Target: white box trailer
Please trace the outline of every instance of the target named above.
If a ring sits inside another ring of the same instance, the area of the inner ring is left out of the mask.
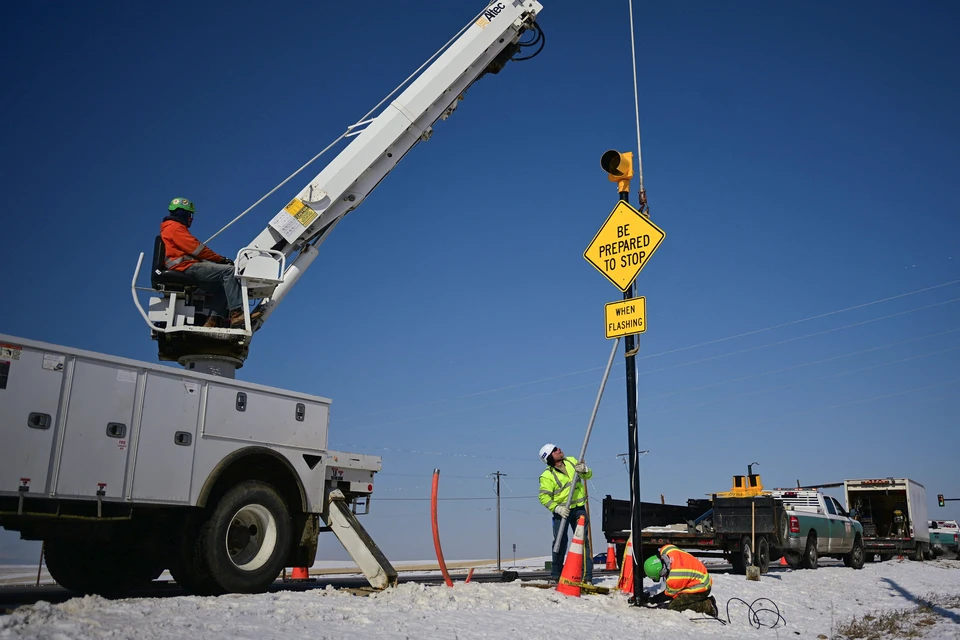
[[[357,520],[358,506],[367,512],[380,457],[327,450],[330,399],[0,334],[0,526],[20,533],[23,540],[43,540],[47,567],[60,585],[81,593],[120,594],[156,578],[165,568],[192,594],[264,591],[285,568],[313,565],[319,532],[333,530],[376,589],[396,583],[396,572]]]
[[[869,560],[877,554],[884,560],[909,553],[912,559],[919,560],[929,556],[930,544],[925,488],[917,482],[908,478],[877,478],[873,479],[853,479],[843,481],[847,510],[856,509],[858,519],[863,525],[865,549]]]

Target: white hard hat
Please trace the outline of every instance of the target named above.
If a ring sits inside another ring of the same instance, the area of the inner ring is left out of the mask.
[[[547,443],[540,449],[539,456],[544,463],[548,463],[548,458],[556,447],[557,446],[551,443]]]

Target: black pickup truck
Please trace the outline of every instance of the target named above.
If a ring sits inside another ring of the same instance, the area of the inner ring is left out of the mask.
[[[862,526],[841,508],[837,501],[815,490],[786,490],[776,489],[755,495],[712,494],[712,499],[689,500],[686,506],[641,502],[642,547],[639,557],[645,559],[663,545],[672,544],[696,554],[718,552],[731,563],[734,572],[742,574],[754,563],[765,574],[770,564],[784,557],[789,566],[815,570],[819,557],[836,557],[853,569],[861,569],[865,558]],[[629,500],[615,500],[607,494],[603,501],[602,527],[607,541],[617,545],[617,558],[621,558],[631,529]]]
[[[757,554],[756,564],[765,574],[771,561],[779,560],[782,555],[779,551],[781,534],[778,525],[783,506],[769,494],[750,497],[725,497],[714,495],[712,499],[689,499],[686,506],[646,502],[641,502],[642,547],[638,557],[642,560],[654,554],[658,548],[666,544],[672,544],[692,552],[718,552],[731,563],[736,573],[745,574],[747,566],[754,564],[753,553]],[[606,541],[616,544],[618,567],[631,531],[630,500],[618,500],[606,495],[602,503],[602,527]],[[756,549],[751,541],[751,527],[756,535]]]

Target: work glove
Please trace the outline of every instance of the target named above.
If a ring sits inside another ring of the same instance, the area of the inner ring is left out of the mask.
[[[585,474],[588,470],[588,468],[584,462],[578,462],[574,467],[576,472],[581,475]]]
[[[231,259],[225,257],[221,259],[219,263],[221,264],[230,265],[234,265],[234,261]]]
[[[554,513],[558,515],[562,518],[568,518],[570,513],[569,508],[563,505],[559,505],[554,509]]]

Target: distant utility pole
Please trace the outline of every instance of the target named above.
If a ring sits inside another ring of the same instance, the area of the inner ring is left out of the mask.
[[[497,516],[497,570],[501,572],[501,541],[500,502],[500,476],[506,476],[507,474],[498,471],[492,474],[496,478],[495,489],[497,500],[496,514]]]

